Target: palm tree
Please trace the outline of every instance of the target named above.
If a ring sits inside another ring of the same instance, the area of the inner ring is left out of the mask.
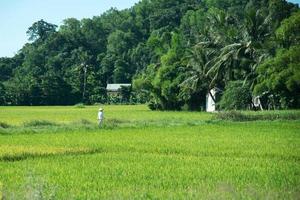
[[[209,72],[211,61],[210,63],[211,58],[213,58],[217,52],[215,47],[213,43],[207,42],[203,42],[196,45],[192,48],[192,49],[188,51],[188,55],[183,59],[187,59],[187,64],[186,68],[187,72],[187,76],[188,78],[180,85],[183,89],[185,95],[187,94],[199,92],[199,91],[204,89],[208,90],[209,94],[211,89],[209,86],[211,81],[210,75],[209,77],[208,70]],[[210,94],[212,97],[215,102],[214,96]]]
[[[263,43],[266,37],[270,36],[270,27],[271,19],[269,15],[266,15],[266,12],[259,10],[256,11],[252,9],[247,12],[243,27],[244,33],[240,41],[235,43],[229,44],[220,49],[220,54],[214,58],[211,62],[212,66],[208,72],[208,74],[213,78],[209,86],[212,87],[221,82],[225,83],[228,81],[243,78],[245,83],[250,81],[251,89],[255,83],[256,77],[256,68],[268,55],[265,51],[261,50],[263,46]]]
[[[236,20],[235,16],[231,16],[221,11],[219,11],[208,16],[211,26],[209,31],[210,33],[205,42],[200,42],[191,49],[185,59],[187,59],[187,78],[181,85],[186,93],[196,92],[203,88],[207,89],[209,94],[211,89],[219,85],[224,85],[229,81],[239,79],[239,80],[243,79],[245,84],[250,82],[252,89],[256,79],[256,67],[267,57],[266,53],[262,51],[262,44],[269,33],[270,16],[265,17],[265,12],[259,10],[255,11],[251,10],[246,15],[244,24],[234,24],[239,20]],[[235,35],[236,34],[231,35],[229,30],[235,25],[241,28],[243,34]],[[212,94],[209,95],[212,97],[215,102],[215,100]],[[237,42],[229,43],[233,41]]]

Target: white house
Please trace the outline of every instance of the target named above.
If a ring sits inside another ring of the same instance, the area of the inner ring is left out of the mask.
[[[260,110],[264,110],[260,99],[262,97],[258,96],[255,96],[257,97],[253,97],[252,100],[254,108],[257,109],[259,108]]]
[[[210,90],[211,95],[208,93],[206,96],[206,112],[214,112],[216,111],[216,107],[214,99],[216,99],[216,93],[217,89],[215,88],[214,88]]]
[[[120,88],[121,90],[121,87],[131,87],[131,84],[107,84],[106,90],[108,91],[106,92],[114,93],[118,93],[119,91]]]

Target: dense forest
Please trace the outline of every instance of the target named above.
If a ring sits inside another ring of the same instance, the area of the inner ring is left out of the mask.
[[[206,96],[212,88],[218,88],[220,95],[215,101],[221,109],[246,109],[251,108],[253,97],[259,96],[265,108],[274,109],[300,108],[300,11],[297,5],[281,0],[142,0],[129,9],[121,10],[111,9],[99,16],[88,19],[78,20],[74,18],[65,19],[60,27],[42,20],[35,22],[27,31],[29,42],[22,47],[13,58],[0,58],[0,105],[72,105],[80,102],[85,104],[121,102],[126,103],[148,103],[151,109],[174,110],[186,109],[191,110],[204,110]],[[129,93],[123,92],[130,97],[112,97],[106,94],[106,83],[132,83],[132,91]]]

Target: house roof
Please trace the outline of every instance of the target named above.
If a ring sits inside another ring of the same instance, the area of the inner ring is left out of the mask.
[[[107,84],[107,88],[106,86],[107,91],[118,91],[122,86],[126,87],[130,87],[132,85],[130,84]]]

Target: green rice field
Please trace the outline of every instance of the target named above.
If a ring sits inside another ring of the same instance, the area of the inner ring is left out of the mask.
[[[279,111],[261,112],[257,115],[274,115],[279,116],[276,120],[241,121],[241,122],[222,120],[217,119],[214,114],[199,112],[172,112],[150,111],[144,104],[134,106],[103,106],[105,114],[105,121],[102,127],[97,127],[97,114],[98,106],[88,106],[81,108],[73,106],[49,107],[0,107],[0,198],[7,199],[300,199],[300,118],[289,120],[279,117],[292,115],[299,116],[300,111]],[[248,115],[256,115],[258,113],[244,112]]]

